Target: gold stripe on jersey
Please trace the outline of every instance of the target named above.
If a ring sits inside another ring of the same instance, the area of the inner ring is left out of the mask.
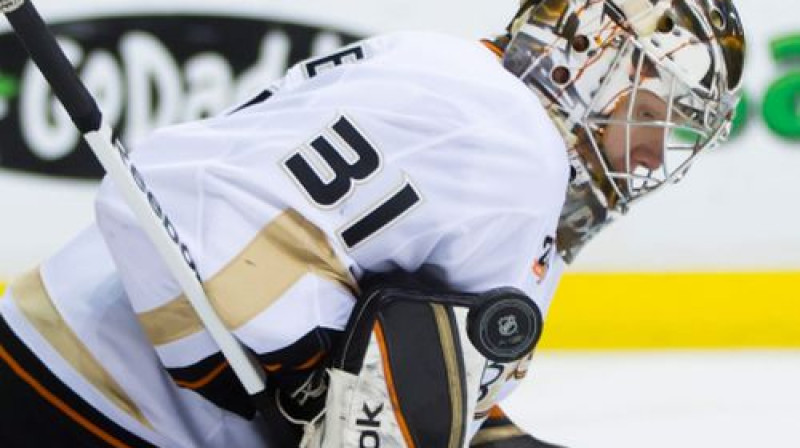
[[[182,294],[176,299],[160,307],[144,313],[138,314],[138,318],[146,335],[151,343],[156,346],[163,345],[182,339],[203,330],[203,325],[190,303]]]
[[[121,387],[96,359],[63,319],[53,303],[42,281],[39,268],[21,276],[9,285],[14,300],[17,306],[36,329],[65,360],[86,380],[111,402],[148,428],[153,428],[142,413]]]
[[[213,306],[227,327],[233,330],[241,327],[268,308],[306,274],[313,274],[356,291],[357,285],[346,268],[337,257],[324,233],[294,210],[289,209],[274,219],[224,268],[204,283],[204,288]],[[202,330],[202,325],[185,296],[181,295],[167,304],[139,315],[140,321],[151,342],[157,346],[174,342]]]

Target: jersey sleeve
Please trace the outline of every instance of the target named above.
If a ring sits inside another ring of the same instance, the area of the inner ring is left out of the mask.
[[[326,235],[307,219],[270,194],[259,194],[257,184],[228,165],[229,144],[226,137],[213,137],[198,130],[179,127],[157,133],[139,146],[131,158],[175,230],[194,258],[209,300],[223,322],[241,342],[254,352],[269,372],[294,371],[315,367],[333,344],[334,332],[344,327],[353,303],[353,279],[346,267],[337,257]],[[248,418],[254,411],[245,393],[156,250],[110,180],[106,179],[102,184],[96,203],[97,222],[141,326],[167,371],[178,385],[196,391],[222,408]]]

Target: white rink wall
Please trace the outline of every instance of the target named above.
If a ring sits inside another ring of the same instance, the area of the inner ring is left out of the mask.
[[[768,45],[773,38],[800,32],[800,18],[795,14],[775,14],[788,8],[787,2],[779,0],[746,0],[738,2],[749,36],[749,62],[746,74],[746,88],[751,100],[750,119],[743,133],[733,142],[699,160],[685,182],[642,203],[588,247],[573,268],[580,271],[800,271],[800,232],[796,224],[800,219],[800,182],[796,181],[800,165],[800,142],[782,139],[766,127],[760,108],[765,94],[778,78],[800,69],[800,64],[776,64],[771,58]],[[517,0],[455,1],[384,0],[378,3],[364,0],[260,0],[196,1],[172,0],[105,0],[101,2],[85,0],[38,0],[37,5],[47,20],[70,20],[129,12],[188,13],[243,15],[330,26],[360,34],[405,29],[432,29],[475,39],[502,28],[508,16],[516,9]],[[92,220],[92,200],[95,182],[59,179],[0,170],[0,209],[4,210],[0,234],[0,280],[29,268],[66,241],[74,233]]]

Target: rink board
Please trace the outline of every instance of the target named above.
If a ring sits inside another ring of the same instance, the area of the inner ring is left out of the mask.
[[[544,349],[591,350],[625,349],[702,348],[800,348],[800,301],[798,295],[800,272],[772,273],[638,273],[632,274],[610,273],[575,273],[565,275],[548,314],[543,338],[540,347]]]

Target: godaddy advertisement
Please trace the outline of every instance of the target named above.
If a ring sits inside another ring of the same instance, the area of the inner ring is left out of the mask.
[[[177,122],[194,120],[216,114],[278,77],[291,64],[312,55],[330,51],[357,38],[354,34],[333,28],[320,28],[300,23],[285,22],[263,17],[243,17],[201,14],[195,11],[186,11],[177,14],[149,15],[143,13],[107,15],[67,21],[51,20],[53,31],[89,89],[94,93],[103,112],[125,141],[132,141],[156,128]],[[54,99],[46,82],[26,56],[13,34],[0,35],[0,94],[3,100],[0,109],[0,167],[55,176],[99,177],[101,170],[66,114],[54,104]]]

